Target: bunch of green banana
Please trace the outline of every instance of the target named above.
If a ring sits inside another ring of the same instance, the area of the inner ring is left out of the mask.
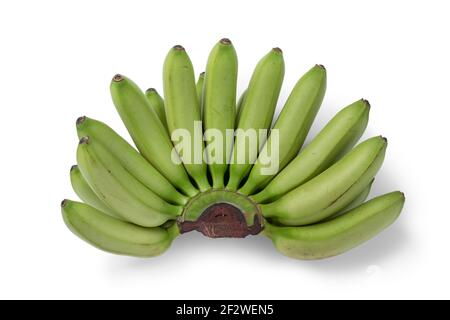
[[[61,202],[63,218],[70,230],[93,246],[112,253],[142,257],[156,256],[168,249],[174,239],[186,232],[196,230],[210,237],[242,237],[259,234],[269,237],[280,252],[290,257],[301,259],[318,259],[340,254],[370,239],[396,220],[403,207],[404,195],[399,191],[388,193],[367,201],[376,174],[383,164],[388,140],[378,135],[357,144],[368,124],[370,104],[362,98],[337,113],[309,144],[303,145],[324,97],[326,88],[326,69],[317,64],[298,80],[273,127],[271,125],[284,77],[284,61],[282,51],[275,47],[258,62],[247,87],[236,103],[238,62],[235,48],[229,39],[222,39],[211,49],[205,69],[196,81],[191,61],[185,49],[178,45],[171,48],[164,62],[163,74],[164,98],[152,87],[143,93],[137,85],[125,76],[115,75],[111,83],[111,94],[116,108],[137,148],[137,150],[105,123],[86,117],[77,118],[76,125],[79,142],[76,153],[77,165],[71,166],[70,179],[74,191],[84,203],[68,200]]]

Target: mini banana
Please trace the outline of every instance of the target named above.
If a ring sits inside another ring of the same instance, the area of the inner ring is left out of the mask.
[[[201,72],[199,75],[199,76],[196,83],[196,87],[197,97],[200,105],[200,109],[201,119],[203,119],[203,90],[204,86],[205,72]]]
[[[170,203],[181,205],[185,204],[188,198],[176,190],[166,178],[147,161],[124,139],[111,128],[102,122],[84,116],[77,119],[77,134],[80,139],[85,136],[89,136],[91,139],[100,143],[118,160],[127,171],[153,192],[166,201]]]
[[[205,132],[205,138],[207,142],[207,150],[212,146],[216,146],[218,137],[215,133],[220,133],[222,142],[220,147],[222,156],[214,162],[210,159],[208,165],[211,175],[213,183],[213,188],[224,188],[224,177],[227,169],[232,146],[232,140],[227,138],[227,130],[233,130],[236,115],[236,93],[238,62],[236,53],[234,47],[229,39],[221,39],[214,47],[210,53],[207,64],[204,83],[203,106],[203,117]],[[213,157],[218,152],[217,148],[214,148]],[[214,128],[214,132],[210,131]]]
[[[100,143],[96,143],[93,139],[86,137],[82,137],[77,149],[77,161],[81,172],[91,187],[98,196],[122,218],[130,222],[146,227],[152,227],[161,225],[167,221],[174,219],[182,213],[182,207],[171,205],[160,198],[142,184],[127,171]]]
[[[235,126],[236,128],[239,122],[240,116],[242,110],[242,106],[246,95],[247,90],[244,90],[244,91],[239,98],[238,103],[237,101],[236,111],[236,115]]]
[[[249,146],[246,138],[237,136],[235,140],[230,167],[230,177],[227,185],[227,189],[236,190],[239,186],[243,178],[247,175],[258,155],[259,147],[265,143],[265,138],[259,136],[259,129],[269,129],[271,124],[280,91],[284,76],[284,61],[282,51],[278,48],[274,48],[259,61],[252,75],[243,103],[238,125],[236,129],[245,132],[252,131],[256,131],[256,144],[255,148]],[[239,156],[246,156],[242,160],[246,161],[239,161]]]
[[[150,88],[145,91],[145,92],[148,102],[151,107],[156,113],[158,117],[165,127],[167,128],[167,124],[165,112],[164,101],[162,97],[159,94],[154,88]]]
[[[295,227],[284,227],[276,226],[266,222],[264,232],[271,239],[278,250],[286,256],[299,259],[319,259],[334,256],[349,250],[373,237],[394,222],[399,215],[403,207],[405,199],[403,193],[397,191],[380,196],[369,201],[334,219],[329,221],[307,226]]]
[[[189,135],[190,141],[190,150],[177,148],[187,172],[193,178],[201,192],[208,190],[210,187],[207,177],[207,168],[203,158],[203,133],[201,123],[200,103],[197,96],[195,78],[192,63],[185,50],[182,46],[177,45],[172,48],[167,55],[164,64],[163,73],[164,95],[167,121],[169,130],[172,136],[175,130],[181,129],[186,130]],[[180,145],[176,143],[176,148]]]
[[[113,217],[121,219],[119,218],[121,217],[117,214],[100,199],[91,188],[87,182],[82,175],[77,165],[73,165],[70,170],[70,178],[72,187],[75,192],[81,200],[95,208]]]
[[[321,65],[316,65],[300,78],[293,89],[282,110],[272,130],[278,130],[279,134],[278,151],[278,170],[283,169],[298,153],[304,142],[324,98],[326,87],[326,69]],[[271,175],[267,174],[263,174],[262,169],[266,165],[259,157],[252,169],[246,182],[239,192],[246,195],[251,194],[258,190],[262,189],[275,175],[278,171]],[[272,137],[270,135],[261,152],[262,155],[268,154],[271,144]]]
[[[289,226],[296,226],[314,223],[324,219],[343,209],[362,192],[373,178],[381,166],[384,159],[387,144],[387,140],[382,137],[375,137],[365,141],[357,146],[350,152],[340,160],[316,177],[291,191],[272,203],[260,205],[264,217],[269,218],[281,224]]]
[[[191,183],[183,166],[176,161],[172,161],[172,156],[177,156],[172,153],[173,145],[162,123],[159,119],[156,113],[151,107],[145,95],[134,82],[122,75],[115,75],[111,83],[110,88],[113,101],[120,116],[139,151],[153,166],[175,186],[188,196],[195,196],[198,192]]]
[[[68,200],[64,200],[61,204],[62,215],[65,223],[72,232],[90,244],[100,249],[111,253],[141,257],[153,257],[161,254],[169,248],[173,240],[178,234],[178,228],[175,224],[167,230],[160,227],[148,228],[142,227],[123,221],[113,218],[90,206],[79,202]]]
[[[370,107],[369,103],[362,99],[353,103],[339,111],[309,144],[261,191],[252,197],[255,202],[260,203],[266,203],[275,200],[284,194],[308,181],[322,172],[326,169],[357,142],[363,133],[368,123]]]

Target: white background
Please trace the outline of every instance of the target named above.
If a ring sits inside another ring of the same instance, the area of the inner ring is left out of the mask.
[[[0,179],[1,196],[0,245],[0,298],[264,298],[449,298],[450,236],[448,139],[449,135],[450,11],[446,1],[316,1],[306,4],[299,1],[54,1],[19,1],[3,1],[0,5],[0,132],[1,136]],[[109,81],[114,74],[120,72],[132,78],[144,89],[151,86],[161,89],[162,61],[172,44],[185,45],[197,72],[203,71],[208,53],[217,40],[226,36],[233,41],[240,58],[239,91],[243,90],[258,59],[274,46],[283,48],[286,64],[286,74],[279,109],[298,77],[316,63],[325,64],[328,72],[328,88],[325,100],[309,139],[342,107],[362,97],[369,99],[372,106],[370,122],[365,137],[382,134],[390,139],[385,163],[376,180],[371,196],[399,189],[405,192],[407,200],[403,213],[395,224],[372,240],[344,255],[327,260],[308,262],[289,259],[279,254],[268,239],[261,237],[213,240],[193,233],[179,237],[165,255],[149,260],[110,255],[89,246],[70,233],[61,219],[59,203],[65,197],[77,199],[69,184],[69,168],[75,161],[76,136],[75,118],[84,115],[103,120],[129,139],[109,97]]]

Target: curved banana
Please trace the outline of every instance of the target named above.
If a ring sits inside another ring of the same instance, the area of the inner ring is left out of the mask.
[[[318,222],[327,221],[348,211],[348,207],[354,203],[367,189],[367,181],[375,174],[372,168],[366,172],[347,190],[337,199],[332,204],[320,211],[320,216],[326,218],[321,218],[313,219],[314,223]],[[276,217],[272,221],[278,221]],[[305,223],[301,223],[303,224],[298,225],[305,225]]]
[[[148,188],[161,198],[170,203],[181,205],[185,204],[188,198],[179,192],[169,181],[144,158],[124,139],[111,128],[102,122],[84,116],[77,119],[77,134],[80,139],[85,136],[89,136],[92,139],[102,144],[122,165],[126,170]]]
[[[247,91],[248,90],[244,90],[244,91],[239,98],[238,103],[237,101],[236,111],[236,115],[235,126],[236,128],[239,122],[242,109],[242,107]]]
[[[366,201],[369,195],[372,188],[372,186],[375,180],[375,178],[373,178],[370,182],[360,194],[355,198],[345,207],[339,212],[328,219],[331,219],[340,215],[352,209],[357,207],[362,204]]]
[[[232,148],[232,139],[227,139],[227,129],[233,131],[236,114],[236,93],[238,61],[235,49],[229,39],[221,39],[213,48],[208,58],[204,83],[203,108],[203,118],[204,124],[207,155],[210,155],[209,148],[212,155],[218,157],[216,153],[220,151],[223,155],[216,161],[211,160],[208,164],[212,179],[213,184],[213,188],[224,188],[224,178]],[[220,137],[219,146],[216,145]]]
[[[117,214],[100,199],[91,188],[87,182],[82,175],[77,165],[73,165],[70,170],[70,178],[72,187],[75,192],[81,200],[95,208],[113,217],[121,219],[119,218],[121,217]]]
[[[182,213],[182,207],[172,205],[164,201],[143,185],[126,170],[100,143],[96,143],[93,139],[86,137],[82,137],[77,149],[77,162],[82,174],[96,194],[110,207],[124,219],[130,222],[146,227],[153,227],[161,225],[167,221],[174,219]]]
[[[357,246],[373,237],[394,222],[399,215],[403,207],[405,198],[403,193],[398,191],[383,195],[373,199],[346,213],[332,220],[308,226],[296,227],[281,227],[266,223],[264,233],[271,239],[278,250],[286,256],[299,259],[319,259],[337,255]]]
[[[230,166],[230,177],[227,185],[227,189],[236,190],[239,186],[243,178],[247,175],[258,155],[259,147],[264,144],[266,137],[260,137],[259,130],[264,129],[269,129],[271,124],[280,91],[284,76],[284,61],[282,51],[278,48],[274,48],[259,61],[252,75],[243,103],[236,134],[237,134],[233,148],[232,159]],[[247,135],[239,135],[239,131],[249,133],[256,130],[256,146],[249,146]]]
[[[174,238],[179,234],[176,224],[168,229],[159,227],[149,228],[142,227],[113,218],[90,206],[79,202],[68,200],[63,200],[61,204],[61,209],[64,221],[70,230],[85,241],[98,248],[111,253],[141,257],[151,257],[159,255],[168,249]]]
[[[374,177],[367,187],[359,194],[347,205],[342,209],[328,217],[318,222],[321,223],[327,221],[333,220],[333,219],[343,215],[345,213],[359,206],[364,203],[369,195],[370,191],[372,188],[373,183],[376,179]],[[344,197],[342,197],[337,201],[336,202],[339,207],[339,203],[342,203]]]
[[[164,101],[155,88],[150,88],[145,91],[145,92],[148,102],[151,107],[156,113],[158,117],[162,123],[166,128],[167,130],[167,124],[165,112]]]
[[[356,183],[348,190],[335,202],[324,211],[323,215],[327,217],[317,222],[323,222],[331,220],[364,203],[368,196],[370,192],[374,179],[372,179],[370,183],[365,187],[359,182]],[[364,175],[360,180],[365,181]],[[329,214],[330,212],[334,212],[330,215]]]
[[[313,179],[291,191],[272,203],[260,205],[263,214],[265,218],[270,218],[281,224],[291,226],[305,225],[317,222],[326,218],[343,209],[354,199],[360,194],[373,178],[381,166],[384,159],[387,143],[386,139],[379,136],[367,140],[357,146],[350,152],[332,166]]]
[[[367,125],[369,116],[370,106],[367,101],[362,99],[353,103],[339,111],[307,146],[261,191],[251,198],[258,203],[266,203],[275,200],[284,194],[310,180],[325,170],[338,158],[342,155],[357,142],[363,133]]]
[[[199,76],[196,83],[196,87],[197,97],[199,102],[200,108],[201,119],[203,119],[203,90],[204,86],[205,72],[201,72],[199,75]]]
[[[246,182],[239,192],[243,194],[248,195],[260,190],[297,155],[304,142],[323,100],[326,89],[326,69],[321,65],[316,65],[300,78],[292,91],[283,108],[271,132],[278,129],[279,135],[279,140],[276,144],[278,153],[277,162],[278,170],[272,174],[264,174],[262,168],[269,165],[259,158],[254,165]],[[269,154],[269,150],[271,145],[272,136],[269,137],[261,152],[261,155]]]
[[[203,160],[203,136],[200,110],[200,106],[197,95],[194,72],[192,64],[185,50],[182,46],[177,45],[172,48],[167,55],[164,64],[163,72],[164,94],[167,121],[170,134],[173,135],[174,131],[181,129],[187,132],[190,138],[190,147],[188,151],[183,145],[186,141],[182,144],[176,144],[175,146],[182,159],[185,168],[188,173],[196,183],[201,192],[208,190],[210,187],[207,177],[207,169],[206,164]]]
[[[156,113],[149,104],[146,97],[134,82],[122,75],[115,75],[112,81],[110,88],[113,101],[120,116],[139,151],[151,164],[175,186],[188,196],[195,196],[198,192],[191,183],[185,170],[182,164],[175,163],[171,158],[177,154],[172,154],[173,145],[162,123],[159,119]]]

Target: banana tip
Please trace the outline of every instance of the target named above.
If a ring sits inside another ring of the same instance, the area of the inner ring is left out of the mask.
[[[204,71],[200,73],[200,76],[205,76],[205,71]]]
[[[70,169],[71,173],[74,169],[75,171],[78,167],[78,165],[72,165]]]
[[[77,126],[83,124],[86,119],[86,116],[80,116],[82,117],[78,117],[76,121],[76,124]]]
[[[68,204],[69,200],[65,199],[63,201],[62,199],[61,206],[63,208]]]
[[[81,137],[79,141],[79,143],[80,145],[84,144],[88,144],[90,142],[90,138],[87,136],[83,136],[85,137]]]
[[[382,136],[379,137],[384,140],[385,144],[386,142],[387,144],[388,140],[386,137]]]
[[[222,38],[219,42],[224,45],[231,45],[232,43],[230,39],[226,38]]]
[[[326,69],[324,65],[320,64],[316,64],[316,68],[317,67],[325,71],[326,71]]]
[[[274,47],[272,50],[275,52],[279,53],[280,54],[284,53],[283,52],[282,49],[278,47]]]
[[[185,48],[183,46],[179,45],[175,45],[174,47],[173,45],[173,49],[179,51],[185,51]]]
[[[365,104],[366,108],[367,106],[370,110],[371,106],[368,100],[363,98],[360,100]]]
[[[149,88],[145,91],[147,92],[145,93],[156,92],[156,89],[154,88]]]
[[[116,76],[115,74],[112,80],[115,82],[119,82],[123,80],[124,78],[124,76],[120,74],[116,74]]]

